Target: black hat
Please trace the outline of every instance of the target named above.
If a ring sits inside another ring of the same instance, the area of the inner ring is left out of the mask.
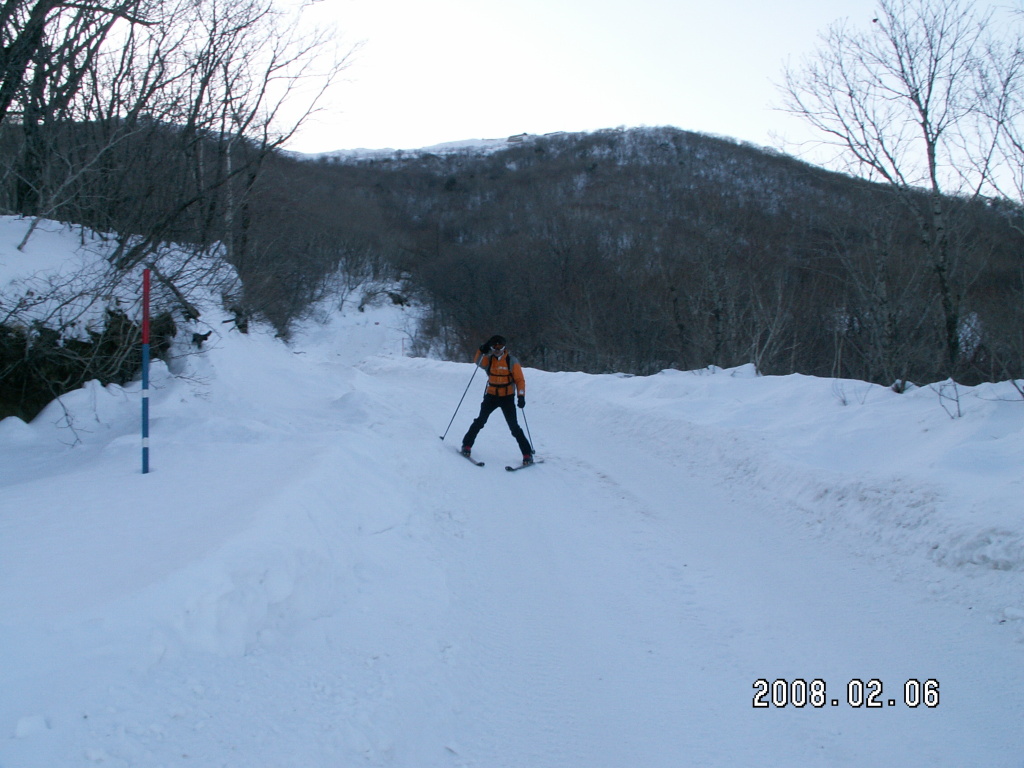
[[[505,346],[506,342],[506,338],[500,335],[495,335],[490,339],[489,344],[492,348]]]

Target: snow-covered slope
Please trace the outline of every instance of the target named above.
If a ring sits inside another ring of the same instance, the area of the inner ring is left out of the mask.
[[[130,270],[117,270],[107,261],[117,249],[117,239],[47,220],[37,222],[16,216],[0,216],[0,324],[27,328],[37,322],[59,333],[62,339],[76,338],[88,339],[88,330],[102,331],[107,311],[121,310],[134,318],[140,318],[142,270],[146,266],[157,266],[162,274],[176,286],[177,291],[203,312],[220,310],[225,297],[238,289],[238,276],[217,251],[195,252],[176,247],[164,247]],[[177,320],[181,321],[179,301],[159,280],[153,279],[152,312],[173,311]],[[205,322],[193,328],[205,333]]]
[[[405,156],[466,154],[487,155],[536,137],[527,133],[506,138],[488,139],[470,139],[443,143],[420,148],[406,149],[384,148],[367,148],[345,149],[322,153],[310,154],[294,153],[297,157],[314,160],[327,159],[335,159],[344,161],[365,160],[381,160]]]
[[[477,469],[454,454],[479,402],[482,380],[469,364],[403,357],[408,318],[397,307],[338,313],[325,325],[310,325],[287,347],[261,331],[244,336],[223,326],[180,378],[159,367],[154,375],[151,474],[140,475],[137,387],[85,387],[29,423],[0,422],[0,760],[2,768],[70,766],[374,766],[516,768],[677,768],[681,766],[1022,766],[1024,757],[1024,566],[1021,470],[1024,453],[1024,404],[1010,386],[960,390],[961,418],[950,418],[935,391],[925,388],[900,396],[880,387],[802,377],[756,377],[749,368],[631,377],[528,371],[528,425],[544,465],[511,475],[501,469],[517,452],[500,416],[488,423],[473,452],[488,465]],[[825,706],[755,708],[758,679],[826,682]],[[907,680],[939,681],[939,706],[910,708],[904,701]],[[848,684],[885,685],[878,709],[848,704]],[[438,440],[470,381],[470,391],[445,442]]]

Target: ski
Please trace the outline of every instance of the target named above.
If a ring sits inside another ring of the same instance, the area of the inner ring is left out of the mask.
[[[524,464],[516,467],[510,466],[505,467],[506,471],[513,472],[539,464],[545,463],[543,459],[536,459],[530,464]]]
[[[477,461],[470,456],[468,456],[462,453],[461,449],[455,448],[456,452],[461,456],[469,461],[475,465],[481,467],[485,465],[485,463],[481,461]]]

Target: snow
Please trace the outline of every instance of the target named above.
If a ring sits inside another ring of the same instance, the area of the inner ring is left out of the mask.
[[[116,251],[117,238],[48,220],[34,220],[12,216],[0,216],[0,324],[29,328],[37,322],[59,332],[62,340],[73,338],[88,339],[88,330],[101,330],[108,310],[120,310],[137,319],[141,317],[139,287],[144,266],[155,266],[189,296],[199,309],[219,306],[225,297],[237,289],[238,277],[217,252],[192,252],[172,246],[161,247],[143,263],[129,270],[116,270],[108,261]],[[155,315],[177,305],[175,299],[159,280],[154,279],[152,306]]]
[[[367,148],[345,149],[322,153],[307,154],[303,153],[291,153],[297,157],[313,160],[334,158],[345,161],[394,159],[405,156],[472,154],[477,155],[488,155],[502,150],[535,136],[522,134],[513,137],[484,139],[469,139],[442,143],[425,147],[408,149],[382,148]]]
[[[319,323],[309,322],[287,346],[263,328],[244,336],[204,314],[214,332],[206,351],[153,371],[151,474],[140,474],[139,387],[89,385],[60,399],[30,424],[6,418],[0,430],[0,768],[119,766],[567,768],[790,766],[1023,766],[1024,756],[1024,518],[1021,514],[1024,404],[1009,383],[958,389],[960,418],[951,418],[935,386],[899,394],[861,382],[757,375],[751,367],[633,376],[528,371],[527,423],[544,465],[513,474],[501,470],[518,452],[500,417],[491,418],[473,452],[488,465],[477,469],[454,454],[483,394],[477,375],[445,441],[439,439],[474,372],[470,364],[403,356],[414,315],[397,307],[345,308]],[[825,680],[826,706],[754,708],[757,680]],[[885,686],[880,710],[847,705],[847,683],[876,679]],[[909,708],[902,699],[906,680],[940,681],[939,706]]]

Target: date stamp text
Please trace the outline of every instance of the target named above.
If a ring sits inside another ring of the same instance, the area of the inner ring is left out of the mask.
[[[776,679],[772,681],[762,678],[754,682],[753,708],[818,708],[846,706],[857,709],[876,709],[901,705],[910,708],[937,708],[940,701],[940,685],[938,680],[907,679],[898,693],[894,694],[877,678],[866,680],[851,678],[838,693],[822,679]]]

